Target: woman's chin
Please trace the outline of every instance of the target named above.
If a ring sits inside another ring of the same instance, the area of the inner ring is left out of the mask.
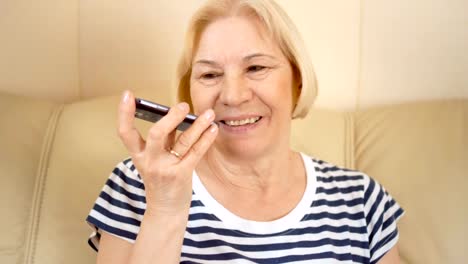
[[[233,140],[228,142],[224,141],[219,143],[218,147],[229,156],[233,157],[237,157],[243,159],[250,159],[264,155],[267,151],[268,146],[263,142],[256,141],[250,140]]]

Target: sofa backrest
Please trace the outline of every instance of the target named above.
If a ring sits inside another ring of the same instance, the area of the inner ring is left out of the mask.
[[[409,263],[466,263],[468,259],[468,249],[466,241],[468,234],[468,195],[466,191],[468,184],[468,99],[406,104],[389,107],[380,107],[356,113],[355,118],[355,152],[356,168],[374,177],[386,187],[407,212],[399,223],[400,233],[400,254]]]
[[[0,207],[2,211],[0,245],[0,263],[22,263],[23,258],[26,254],[30,227],[30,217],[33,213],[32,205],[37,175],[44,172],[47,161],[47,155],[44,151],[51,142],[52,135],[54,132],[53,125],[56,121],[60,106],[52,103],[1,93],[0,98],[0,166],[1,170],[0,183]]]

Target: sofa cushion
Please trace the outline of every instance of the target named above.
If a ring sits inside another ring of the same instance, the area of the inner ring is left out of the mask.
[[[400,251],[403,259],[409,263],[465,263],[467,258],[466,241],[468,234],[468,214],[466,203],[468,196],[466,190],[468,182],[468,100],[454,100],[450,101],[419,103],[385,107],[360,112],[356,114],[356,164],[358,169],[364,171],[381,182],[407,212],[400,223]]]
[[[0,246],[0,263],[22,263],[26,248],[26,239],[30,224],[29,219],[31,212],[37,172],[44,169],[47,160],[40,157],[47,157],[43,151],[51,143],[54,125],[60,107],[53,103],[17,96],[0,93],[0,120],[1,124],[0,135],[0,146],[2,146],[0,161],[0,167],[2,171],[0,182],[2,189],[0,193],[0,208],[2,208]]]

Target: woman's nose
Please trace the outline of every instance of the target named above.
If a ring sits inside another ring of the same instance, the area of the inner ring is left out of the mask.
[[[221,102],[225,105],[230,106],[236,106],[240,105],[245,102],[249,101],[252,97],[252,91],[248,86],[247,82],[240,77],[234,76],[226,76],[225,80],[221,86],[220,97]]]

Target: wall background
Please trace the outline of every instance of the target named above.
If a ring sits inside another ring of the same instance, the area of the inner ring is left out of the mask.
[[[0,0],[0,91],[68,102],[99,96],[119,93],[125,89],[152,90],[156,93],[175,93],[171,88],[177,59],[182,46],[186,24],[194,10],[204,2],[197,0],[178,2],[168,0],[153,1],[107,0],[96,1],[86,0],[43,0],[39,2],[28,0]],[[392,1],[376,0],[278,0],[295,22],[302,34],[315,65],[320,87],[317,107],[345,110],[357,109],[370,106],[410,101],[462,97],[468,97],[468,21],[468,0],[396,0]]]

